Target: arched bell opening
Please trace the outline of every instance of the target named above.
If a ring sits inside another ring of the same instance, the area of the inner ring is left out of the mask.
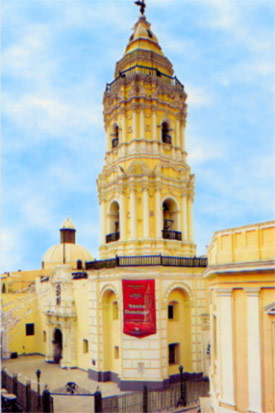
[[[54,331],[53,344],[53,359],[55,364],[59,364],[61,359],[62,359],[63,341],[63,338],[62,333],[60,329],[56,328]]]
[[[168,122],[164,121],[161,126],[162,140],[163,143],[171,144],[172,143],[172,139],[170,133],[170,128]]]
[[[113,201],[110,207],[109,213],[108,216],[108,221],[109,233],[106,237],[106,241],[107,243],[117,241],[120,237],[120,221],[119,206],[118,202],[114,201]]]
[[[162,235],[164,239],[182,240],[182,235],[180,231],[178,231],[179,227],[179,211],[176,203],[173,199],[169,198],[164,201],[162,205],[163,215],[163,226]]]
[[[114,124],[112,129],[113,129],[111,136],[112,136],[112,148],[114,148],[118,146],[119,142],[119,126],[116,124]]]

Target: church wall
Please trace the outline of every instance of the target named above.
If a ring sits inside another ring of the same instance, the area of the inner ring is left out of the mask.
[[[206,352],[206,345],[202,341],[202,334],[199,327],[201,320],[201,315],[206,313],[206,287],[201,275],[202,269],[196,268],[184,269],[170,268],[168,274],[166,269],[162,267],[137,267],[133,268],[118,268],[95,271],[89,271],[90,281],[90,322],[91,362],[89,376],[103,381],[111,379],[118,382],[123,390],[135,389],[137,385],[145,380],[149,382],[162,383],[171,376],[179,375],[178,366],[183,364],[186,372],[203,372],[203,366],[202,353]],[[138,280],[155,279],[156,334],[152,334],[146,337],[138,338],[123,333],[123,308],[122,279],[131,279]],[[177,299],[180,304],[181,319],[177,322],[177,330],[172,326],[173,322],[168,323],[168,301]],[[180,343],[180,355],[174,364],[169,365],[168,345],[172,343]],[[114,303],[117,303],[117,312],[114,318]],[[194,288],[198,282],[198,293],[194,293]]]
[[[271,233],[275,233],[274,221],[260,224],[242,227],[219,232],[215,234],[209,248],[210,252],[210,266],[204,271],[209,281],[210,294],[211,368],[210,380],[211,384],[211,399],[215,411],[231,411],[233,405],[236,411],[270,412],[274,411],[275,377],[274,351],[275,311],[271,309],[275,307],[274,261],[271,252],[274,246]],[[268,228],[268,235],[265,240],[263,233]],[[243,260],[236,262],[236,257]],[[268,259],[258,259],[263,256]]]
[[[90,356],[89,327],[89,291],[88,287],[89,281],[85,279],[84,280],[80,279],[81,280],[73,280],[73,292],[75,303],[75,307],[77,316],[75,324],[76,356],[76,366],[87,371],[90,364]]]
[[[3,294],[2,299],[2,307],[5,313],[3,317],[2,326],[4,328],[3,333],[3,358],[9,357],[10,353],[17,353],[18,356],[25,354],[39,353],[43,353],[42,344],[43,340],[40,322],[40,315],[37,310],[38,302],[36,294],[34,293],[19,293]],[[33,326],[29,326],[30,330],[27,336],[26,325],[27,324],[33,325],[34,331],[31,331]]]

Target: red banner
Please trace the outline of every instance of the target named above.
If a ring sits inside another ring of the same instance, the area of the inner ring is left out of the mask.
[[[123,333],[140,338],[156,333],[156,322],[155,299],[155,280],[122,280],[123,292],[123,301],[124,305],[123,309],[124,317],[124,326]]]

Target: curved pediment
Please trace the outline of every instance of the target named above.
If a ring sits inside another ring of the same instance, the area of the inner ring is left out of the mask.
[[[148,165],[145,162],[141,161],[133,161],[130,165],[126,171],[126,175],[128,176],[135,175],[146,175],[148,176],[152,174],[152,172]]]

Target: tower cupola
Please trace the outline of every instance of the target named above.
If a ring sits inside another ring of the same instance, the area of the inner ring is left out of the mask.
[[[75,238],[76,230],[74,225],[70,219],[71,218],[66,218],[66,219],[63,224],[61,229],[60,230],[60,242],[63,243],[71,243],[75,244]]]
[[[186,101],[187,96],[183,85],[174,74],[172,64],[164,54],[158,40],[144,14],[144,0],[135,3],[141,7],[141,14],[133,29],[122,58],[116,64],[113,82],[107,83],[103,99],[106,140],[106,151],[104,167],[97,180],[100,206],[101,245],[100,250],[101,259],[110,258],[116,255],[150,255],[158,254],[182,256],[195,256],[195,245],[193,241],[192,216],[192,207],[194,191],[194,178],[186,161],[185,138],[186,114],[187,110]]]

